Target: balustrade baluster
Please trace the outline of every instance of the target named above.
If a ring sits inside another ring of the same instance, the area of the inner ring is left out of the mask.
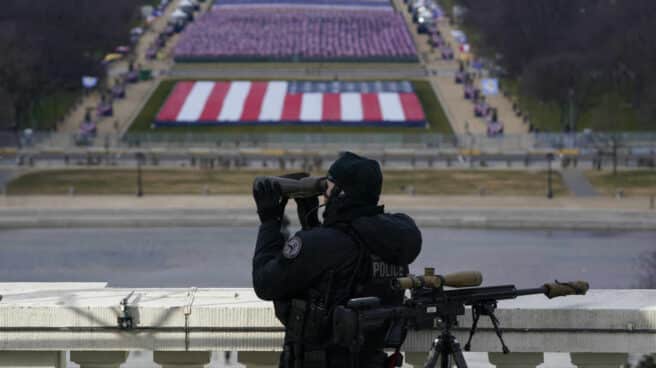
[[[72,351],[70,354],[70,360],[80,365],[81,368],[118,368],[127,360],[128,352],[124,351]]]
[[[210,362],[211,352],[191,351],[155,351],[152,359],[163,368],[203,368]]]
[[[405,362],[406,363],[411,365],[414,367],[423,367],[423,365],[426,359],[426,354],[424,353],[411,353],[407,352],[404,354]]]
[[[488,356],[490,363],[494,365],[498,368],[532,368],[536,367],[544,362],[544,353],[512,353],[506,354],[495,352],[489,352]]]
[[[273,368],[278,367],[278,363],[280,354],[279,352],[255,351],[239,351],[238,353],[237,360],[248,368]]]
[[[628,354],[624,353],[571,353],[570,355],[572,364],[580,368],[618,368],[627,366],[628,358]]]
[[[66,351],[0,351],[0,367],[28,367],[51,368],[66,368]]]

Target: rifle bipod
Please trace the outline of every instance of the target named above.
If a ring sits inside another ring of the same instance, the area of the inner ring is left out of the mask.
[[[498,337],[502,345],[502,350],[504,354],[508,354],[510,351],[503,339],[498,319],[494,313],[497,307],[496,301],[487,301],[485,302],[479,303],[472,305],[472,316],[473,322],[470,331],[467,343],[465,344],[464,351],[470,351],[472,339],[477,329],[477,326],[480,316],[489,316],[496,334]]]

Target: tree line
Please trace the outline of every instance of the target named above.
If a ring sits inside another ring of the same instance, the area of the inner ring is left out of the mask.
[[[456,0],[467,9],[463,21],[465,25],[480,37],[477,47],[487,56],[494,58],[509,78],[518,81],[520,94],[548,103],[555,103],[562,107],[563,122],[562,129],[581,128],[570,125],[566,116],[569,106],[573,103],[578,118],[586,111],[597,108],[598,112],[591,127],[601,130],[623,129],[624,110],[630,110],[636,118],[639,129],[655,129],[656,107],[656,33],[652,30],[656,12],[656,2],[651,0]]]
[[[29,126],[30,113],[43,99],[62,91],[75,91],[80,89],[82,75],[104,76],[104,68],[101,64],[102,57],[117,46],[129,42],[129,29],[138,20],[139,6],[132,0],[115,0],[109,1],[87,0],[42,0],[36,1],[14,0],[4,0],[0,20],[0,105],[0,129]]]

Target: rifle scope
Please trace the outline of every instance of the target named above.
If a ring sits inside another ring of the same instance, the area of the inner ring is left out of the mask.
[[[431,288],[439,289],[445,286],[458,288],[461,287],[473,287],[480,286],[482,282],[482,274],[477,271],[468,271],[455,273],[444,275],[435,275],[434,268],[425,268],[424,275],[422,276],[417,276],[411,275],[407,277],[398,278],[393,281],[393,287],[400,289],[408,289]]]

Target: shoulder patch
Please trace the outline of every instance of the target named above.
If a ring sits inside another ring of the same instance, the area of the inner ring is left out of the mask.
[[[294,236],[288,240],[283,249],[283,256],[288,259],[293,259],[297,257],[301,250],[302,246],[302,241],[300,237]]]

